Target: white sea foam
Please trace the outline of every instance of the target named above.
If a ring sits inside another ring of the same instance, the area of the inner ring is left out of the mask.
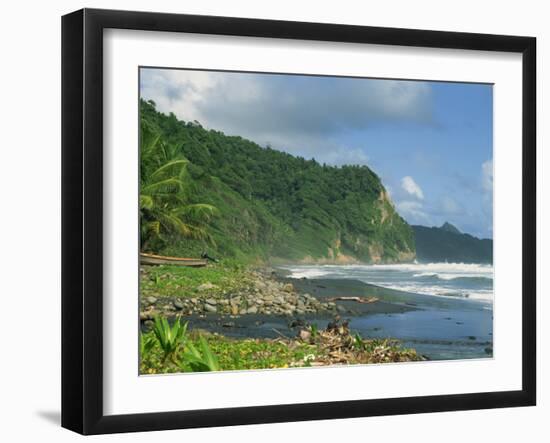
[[[493,269],[492,265],[459,263],[436,263],[420,264],[414,263],[412,264],[373,265],[298,265],[286,267],[294,278],[344,278],[355,279],[391,289],[427,295],[449,297],[465,297],[476,300],[488,302],[493,301]]]
[[[425,295],[451,297],[462,297],[480,301],[491,302],[493,301],[493,290],[475,289],[464,289],[443,287],[435,285],[430,286],[426,285],[399,283],[389,282],[377,282],[376,284],[385,288]]]

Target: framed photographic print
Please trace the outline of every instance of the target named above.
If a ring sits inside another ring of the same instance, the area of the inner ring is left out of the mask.
[[[84,434],[92,434],[535,405],[536,397],[536,292],[535,77],[536,43],[535,38],[233,18],[84,9],[62,17],[62,159],[63,163],[62,426]]]

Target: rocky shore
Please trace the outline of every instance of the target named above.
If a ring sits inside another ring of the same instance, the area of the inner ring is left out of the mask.
[[[173,316],[207,315],[211,314],[226,315],[234,317],[257,314],[294,317],[308,315],[328,315],[346,312],[346,309],[330,301],[322,301],[309,293],[298,291],[293,283],[286,281],[280,281],[272,271],[248,271],[246,281],[240,288],[229,291],[224,288],[209,282],[202,283],[195,288],[192,295],[185,294],[168,296],[161,296],[149,295],[141,297],[140,304],[140,317],[142,321],[152,320],[156,315]]]

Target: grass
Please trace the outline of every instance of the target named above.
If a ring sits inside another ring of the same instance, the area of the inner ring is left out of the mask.
[[[201,294],[221,294],[241,291],[252,285],[252,279],[243,266],[231,261],[226,261],[216,264],[211,264],[203,268],[196,268],[168,265],[144,267],[140,275],[140,290],[142,298],[151,295],[157,297],[169,296],[192,297]],[[198,287],[205,283],[211,283],[214,287],[206,291],[199,291]]]

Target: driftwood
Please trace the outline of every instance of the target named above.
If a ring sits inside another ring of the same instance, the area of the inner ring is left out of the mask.
[[[331,302],[338,301],[354,301],[360,303],[373,303],[379,301],[379,298],[375,297],[368,297],[348,296],[340,296],[336,297],[328,298],[327,300]]]

